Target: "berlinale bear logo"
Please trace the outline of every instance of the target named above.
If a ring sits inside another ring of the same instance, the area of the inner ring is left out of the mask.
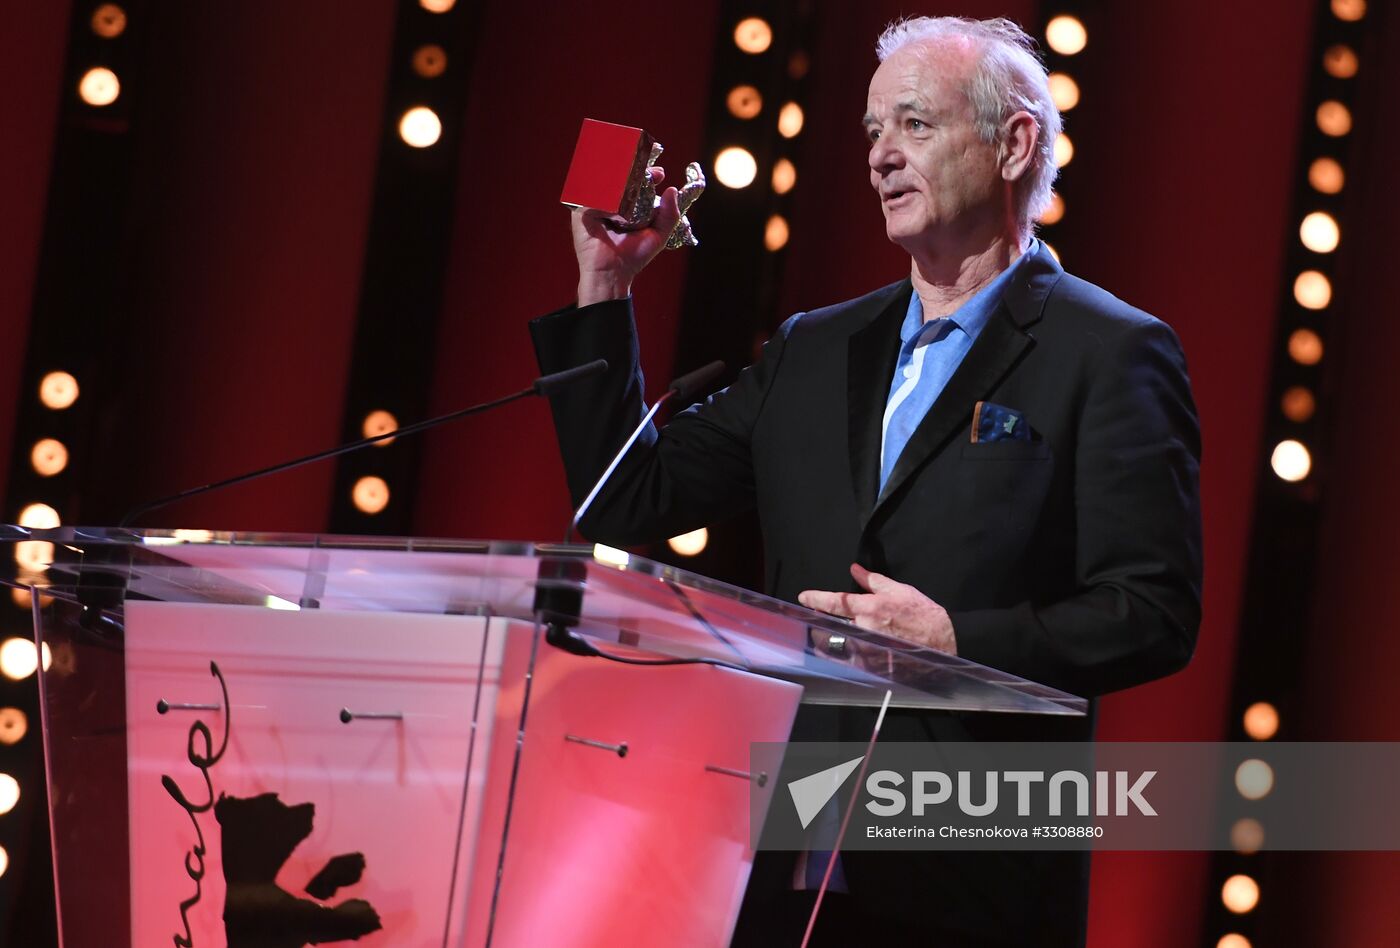
[[[210,662],[210,672],[220,685],[225,729],[216,751],[211,729],[200,719],[191,725],[187,739],[187,760],[199,772],[204,791],[202,802],[191,801],[174,778],[163,774],[161,783],[191,821],[196,840],[184,859],[184,868],[194,886],[194,894],[179,904],[183,932],[172,936],[176,948],[195,948],[188,912],[201,901],[207,849],[199,816],[212,809],[221,828],[222,864],[226,884],[224,922],[228,948],[302,948],[306,945],[355,940],[382,927],[376,910],[364,899],[351,899],[332,907],[321,905],[343,887],[357,883],[365,871],[365,857],[358,852],[333,857],[303,888],[313,899],[299,898],[277,885],[275,878],[300,843],[313,831],[314,804],[288,806],[274,792],[243,799],[222,794],[214,801],[211,771],[226,753],[232,728],[227,685],[217,663]],[[156,707],[164,715],[171,707],[162,700]]]
[[[221,795],[213,811],[222,831],[222,863],[226,886],[224,920],[229,948],[301,948],[305,945],[357,939],[382,927],[372,904],[362,899],[347,900],[333,907],[293,895],[276,884],[275,877],[297,846],[311,833],[315,810],[311,802],[289,807],[273,792],[245,799]],[[358,882],[365,868],[364,855],[353,853],[333,857],[305,887],[305,891],[321,902],[332,897],[339,888]]]

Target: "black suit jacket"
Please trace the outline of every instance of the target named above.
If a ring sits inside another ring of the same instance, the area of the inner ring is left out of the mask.
[[[852,560],[917,587],[950,611],[961,656],[1079,694],[1097,696],[1181,669],[1192,654],[1200,613],[1201,549],[1197,478],[1199,433],[1182,351],[1167,325],[1062,270],[1042,245],[1009,284],[1002,302],[900,456],[885,490],[876,497],[881,423],[911,287],[907,279],[852,301],[794,316],[765,345],[761,359],[726,389],[642,439],[579,527],[585,536],[621,546],[652,542],[719,521],[756,504],[763,527],[768,593],[792,601],[802,589],[853,589],[848,569]],[[541,369],[549,373],[601,356],[613,367],[600,378],[568,388],[551,400],[572,495],[578,503],[645,410],[630,303],[620,301],[552,314],[531,324]],[[1038,440],[971,444],[972,413],[979,399],[1022,411]]]
[[[1166,675],[1184,666],[1192,654],[1200,617],[1201,547],[1198,489],[1199,431],[1181,347],[1167,325],[1062,270],[1043,245],[1012,278],[996,311],[912,437],[877,497],[881,424],[911,288],[908,279],[845,303],[797,315],[786,321],[732,385],[641,440],[579,527],[586,536],[615,545],[632,545],[677,535],[756,506],[763,527],[768,593],[792,601],[802,589],[852,590],[851,561],[915,586],[949,610],[960,656],[1079,694],[1094,696]],[[598,357],[609,359],[610,371],[551,399],[572,496],[579,503],[645,409],[630,302],[618,301],[547,315],[531,324],[541,371],[554,372]],[[888,719],[882,739],[1088,739],[1093,718],[903,714]],[[1076,875],[1067,892],[1079,902],[1068,924],[1083,926],[1083,859],[1036,864],[1022,856],[980,874],[1018,892],[1003,905],[981,906],[975,893],[959,899],[970,931],[1004,915],[1037,924],[1024,902],[1038,875]],[[867,889],[896,912],[912,898],[927,908],[927,872],[893,871],[898,861],[851,853],[846,866],[854,893],[866,875]],[[974,404],[981,399],[1019,410],[1032,427],[1034,441],[971,442]],[[860,715],[845,715],[846,737],[870,733]],[[1040,943],[1063,943],[1040,926]],[[980,875],[959,870],[950,885]]]

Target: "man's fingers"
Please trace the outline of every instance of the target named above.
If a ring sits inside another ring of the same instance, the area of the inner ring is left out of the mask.
[[[648,169],[648,174],[653,185],[658,185],[665,180],[665,173],[664,169],[658,166],[654,166]]]
[[[862,597],[843,592],[809,590],[799,593],[798,602],[808,608],[845,618],[853,618]]]
[[[669,236],[674,229],[681,216],[678,203],[678,191],[673,187],[665,190],[660,197],[660,203],[656,210],[652,225],[657,230]]]

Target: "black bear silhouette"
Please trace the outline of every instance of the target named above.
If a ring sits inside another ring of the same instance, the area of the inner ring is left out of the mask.
[[[290,894],[275,883],[276,874],[313,828],[314,806],[311,802],[288,807],[274,792],[246,799],[221,794],[213,810],[221,828],[222,862],[226,886],[225,908],[223,915],[228,948],[303,948],[307,945],[356,940],[382,927],[373,905],[362,899],[348,900],[332,907]],[[329,898],[338,888],[358,881],[366,864],[363,855],[355,853],[333,857],[308,885],[306,890],[319,898]]]

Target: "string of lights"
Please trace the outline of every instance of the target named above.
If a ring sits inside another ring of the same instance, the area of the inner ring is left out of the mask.
[[[792,208],[800,194],[799,171],[804,133],[814,11],[810,5],[786,2],[746,3],[724,2],[720,8],[704,144],[717,185],[707,192],[702,209],[701,244],[690,258],[677,349],[691,365],[721,359],[733,370],[749,363],[779,320],[778,297],[786,252],[793,237]],[[703,528],[671,539],[659,556],[705,557],[686,566],[696,569],[754,571],[755,523],[741,521],[719,527]]]
[[[457,166],[457,144],[467,88],[469,41],[474,28],[474,6],[449,0],[400,0],[383,122],[385,130],[381,147],[348,386],[343,441],[382,435],[427,414],[433,352],[422,340],[433,338],[441,305],[441,287],[446,267]],[[388,438],[368,450],[347,455],[339,462],[330,528],[337,533],[402,534],[411,531],[411,489],[415,481],[420,445]]]
[[[1275,772],[1268,762],[1267,741],[1297,735],[1289,721],[1296,721],[1321,499],[1324,491],[1325,415],[1322,399],[1328,326],[1343,315],[1338,264],[1343,232],[1341,221],[1353,135],[1357,77],[1362,68],[1361,42],[1367,10],[1366,0],[1322,0],[1318,3],[1311,56],[1312,68],[1302,119],[1298,178],[1292,207],[1294,227],[1287,240],[1269,410],[1264,429],[1266,462],[1261,467],[1237,655],[1232,739],[1260,742],[1260,753],[1237,763],[1232,791],[1246,801],[1264,800],[1275,788]],[[1265,848],[1269,827],[1254,816],[1243,816],[1231,826],[1232,853],[1217,854],[1213,868],[1213,893],[1208,922],[1216,948],[1251,948],[1261,933],[1258,908],[1265,903],[1271,855]]]
[[[1072,120],[1069,114],[1081,102],[1081,87],[1075,76],[1075,65],[1089,43],[1089,33],[1082,13],[1060,11],[1048,18],[1043,27],[1043,53],[1049,73],[1048,82],[1052,98],[1067,126]],[[1054,142],[1054,160],[1060,174],[1051,202],[1039,219],[1041,239],[1058,262],[1061,255],[1052,241],[1060,231],[1059,227],[1066,218],[1067,204],[1064,195],[1071,176],[1064,171],[1075,157],[1075,144],[1067,131],[1062,131]]]

